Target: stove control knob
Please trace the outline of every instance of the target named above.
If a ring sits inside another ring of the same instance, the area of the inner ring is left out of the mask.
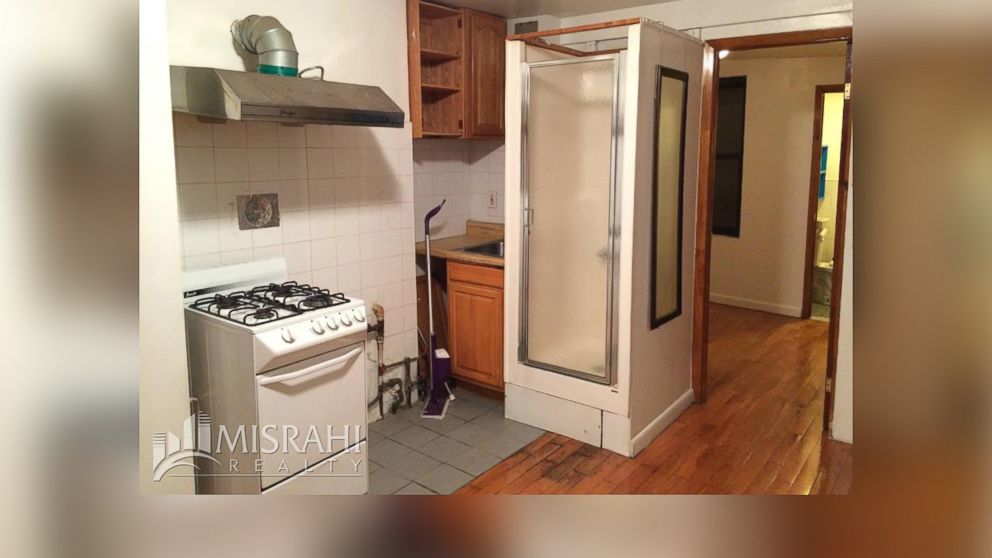
[[[353,315],[355,319],[359,322],[364,322],[365,320],[364,309],[354,309],[353,311]]]
[[[311,320],[311,329],[315,335],[322,335],[325,331],[323,326],[316,320]]]
[[[288,344],[295,342],[295,339],[290,330],[283,328],[281,331],[281,336],[284,342]]]
[[[347,326],[351,326],[353,322],[352,321],[346,314],[343,313],[339,315],[339,319],[342,325]]]
[[[333,316],[328,316],[326,319],[326,324],[329,329],[333,331],[338,329],[338,325],[335,321]]]

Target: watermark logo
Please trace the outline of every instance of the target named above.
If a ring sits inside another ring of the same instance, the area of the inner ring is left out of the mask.
[[[332,426],[302,428],[296,425],[241,425],[235,426],[213,425],[210,415],[197,411],[184,420],[180,435],[170,432],[157,432],[153,434],[152,455],[153,481],[158,482],[174,469],[181,466],[192,467],[193,474],[172,473],[173,476],[221,476],[285,477],[305,470],[310,476],[361,476],[362,460],[362,425],[345,425],[340,432]],[[348,458],[348,471],[335,471],[334,466],[339,456]],[[201,471],[203,465],[208,471]]]
[[[208,459],[218,464],[221,464],[211,453],[212,448],[211,419],[206,413],[198,412],[191,415],[184,421],[182,431],[182,438],[171,432],[157,432],[153,434],[152,450],[153,454],[153,481],[157,482],[161,480],[168,471],[180,466],[190,466],[196,471],[198,467],[193,460],[197,457]]]

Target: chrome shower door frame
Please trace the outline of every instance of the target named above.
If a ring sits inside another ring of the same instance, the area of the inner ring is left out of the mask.
[[[521,149],[520,199],[521,203],[521,261],[518,342],[518,362],[527,366],[605,385],[615,384],[618,358],[618,319],[620,235],[620,160],[622,139],[623,79],[624,52],[528,63],[522,64]],[[528,113],[530,102],[530,73],[532,68],[603,61],[613,61],[613,103],[611,129],[608,241],[607,304],[606,337],[606,375],[602,377],[530,359],[528,355],[529,257],[529,238],[532,213],[529,206]]]

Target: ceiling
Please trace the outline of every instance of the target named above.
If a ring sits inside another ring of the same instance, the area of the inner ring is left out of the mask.
[[[771,48],[731,52],[727,58],[729,60],[772,58],[797,58],[820,57],[846,57],[846,42],[832,42],[830,43]]]
[[[672,0],[440,0],[440,3],[457,7],[470,8],[512,19],[540,15],[552,15],[558,17],[566,17],[633,7],[658,3]]]

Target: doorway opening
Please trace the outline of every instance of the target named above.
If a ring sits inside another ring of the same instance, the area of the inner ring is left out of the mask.
[[[807,222],[806,272],[804,277],[803,306],[802,317],[823,321],[829,321],[832,293],[838,186],[840,170],[840,158],[843,121],[844,84],[816,86],[811,159],[809,202]]]
[[[824,123],[814,134],[820,141],[814,156],[809,144],[814,120],[813,113],[822,94],[825,104],[836,83],[850,83],[850,27],[716,40],[707,43],[703,91],[703,116],[696,239],[695,316],[693,342],[693,388],[697,403],[706,401],[711,385],[721,400],[735,396],[721,393],[720,384],[732,381],[733,370],[751,362],[760,375],[738,384],[764,398],[768,390],[785,383],[801,391],[803,424],[816,425],[814,436],[822,436],[819,420],[826,429],[831,421],[833,377],[836,371],[837,332],[844,247],[844,232],[826,243],[831,231],[845,231],[850,140],[850,102],[841,85],[839,141],[833,135],[823,158]],[[771,57],[808,59],[805,67],[777,72],[778,80],[771,89],[761,67]],[[827,304],[817,309],[830,323],[806,320],[813,312],[814,265],[830,263],[829,286],[818,285],[816,296]],[[791,370],[805,376],[786,382],[775,373],[783,368],[771,360],[780,349],[791,361]],[[812,68],[825,64],[819,57],[834,57],[833,72],[820,73]],[[720,111],[736,110],[740,113],[729,124],[720,119]],[[819,183],[821,157],[826,163],[822,201]],[[828,221],[820,225],[822,241],[817,244],[817,218],[821,216]],[[772,394],[776,398],[795,397],[796,391]],[[832,198],[827,178],[836,180]],[[816,167],[816,190],[809,172]],[[755,335],[755,328],[767,328],[766,335]],[[719,350],[711,348],[711,335]],[[793,104],[803,110],[788,111]]]

